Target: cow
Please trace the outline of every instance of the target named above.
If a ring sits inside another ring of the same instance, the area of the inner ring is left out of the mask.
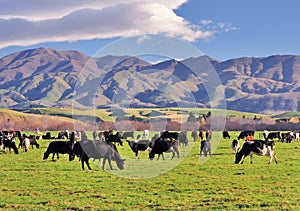
[[[132,131],[126,131],[128,132],[123,132],[122,137],[125,139],[132,138],[133,140],[134,136],[134,132]]]
[[[236,140],[233,140],[231,144],[231,148],[232,148],[235,154],[237,153],[240,147],[239,142],[239,141],[235,139]]]
[[[210,139],[206,140],[202,140],[200,144],[200,157],[202,156],[202,152],[206,158],[209,152],[210,156],[212,156],[211,150],[211,146]]]
[[[237,136],[238,140],[243,139],[249,136],[254,136],[255,132],[256,131],[247,130],[249,131],[241,131],[238,137]]]
[[[288,132],[286,133],[282,133],[281,135],[281,139],[282,143],[286,142],[287,143],[291,143],[294,137],[295,137],[293,132]]]
[[[141,151],[146,151],[149,146],[150,142],[149,140],[140,140],[136,141],[130,140],[132,141],[127,140],[128,143],[131,149],[135,154],[135,155],[139,160],[138,152]]]
[[[103,134],[105,138],[105,140],[108,144],[111,143],[115,143],[113,142],[118,143],[122,146],[123,145],[123,141],[120,139],[123,138],[121,133],[119,132],[115,133],[117,134],[112,134],[112,131],[104,131]]]
[[[268,132],[268,136],[267,134],[266,138],[264,134],[265,139],[268,140],[266,139],[271,139],[272,140],[276,138],[279,140],[281,139],[281,133],[279,132],[270,132],[269,134]]]
[[[165,132],[161,132],[160,138],[163,139],[169,139],[170,141],[175,140],[179,139],[178,138],[179,133],[178,132],[174,132],[164,131]]]
[[[57,155],[57,159],[59,159],[59,154],[69,154],[69,159],[71,162],[74,158],[73,148],[74,146],[74,141],[72,140],[68,141],[54,141],[50,142],[45,153],[44,152],[43,160],[46,160],[52,152],[52,155],[53,153],[52,160],[54,160],[55,153]]]
[[[124,162],[125,160],[121,158],[120,154],[117,152],[113,146],[114,145],[110,143],[95,141],[88,140],[84,141],[76,142],[74,146],[74,153],[79,157],[80,157],[82,168],[83,171],[84,169],[84,163],[86,164],[89,170],[92,170],[89,164],[89,158],[99,159],[103,158],[103,162],[102,169],[104,170],[106,160],[108,160],[109,165],[111,170],[113,169],[111,164],[111,160],[115,161],[119,169],[122,170],[124,169]]]
[[[143,136],[144,138],[148,138],[149,136],[149,130],[145,129],[143,132]]]
[[[164,160],[164,156],[163,153],[165,152],[167,153],[172,152],[172,156],[171,160],[175,157],[175,153],[177,154],[177,158],[179,159],[178,142],[178,140],[170,141],[160,138],[157,139],[149,145],[147,151],[149,151],[149,159],[152,160],[154,159],[156,153],[158,156],[157,161],[159,158],[161,154],[163,160]]]
[[[231,138],[229,132],[227,131],[223,131],[222,135],[223,133],[223,139],[228,138],[230,139]]]
[[[192,131],[191,136],[195,143],[197,141],[198,135],[197,131]]]
[[[9,147],[9,151],[11,154],[11,149],[13,149],[15,154],[18,154],[19,153],[18,149],[14,140],[14,133],[11,131],[2,131],[0,135],[1,142],[1,146],[5,152],[7,147],[8,149]]]
[[[187,132],[181,132],[178,136],[179,145],[183,144],[185,146],[189,145],[188,144]]]
[[[28,152],[30,147],[30,141],[29,137],[23,137],[22,145],[24,150],[24,152]]]
[[[246,157],[249,156],[250,156],[250,162],[252,165],[252,160],[253,154],[259,155],[262,156],[270,156],[269,165],[274,157],[276,164],[278,163],[276,155],[274,151],[273,150],[275,143],[273,140],[266,140],[268,141],[260,140],[252,140],[254,141],[245,142],[243,145],[241,150],[237,153],[236,154],[235,159],[235,163],[237,164],[242,160],[241,164],[243,164]]]

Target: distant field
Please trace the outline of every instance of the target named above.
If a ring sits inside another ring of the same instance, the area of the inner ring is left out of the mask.
[[[216,150],[211,158],[199,160],[199,142],[193,143],[187,148],[180,146],[180,151],[184,157],[171,161],[168,153],[165,161],[159,160],[148,161],[146,153],[141,153],[141,160],[135,159],[126,142],[118,148],[122,157],[126,158],[124,171],[120,171],[113,162],[114,171],[107,170],[103,171],[90,159],[92,171],[82,171],[78,159],[69,163],[67,156],[62,156],[59,161],[42,160],[43,154],[50,141],[39,141],[42,149],[30,149],[29,153],[21,152],[17,155],[0,153],[0,175],[1,179],[0,204],[0,210],[241,210],[299,210],[300,204],[300,180],[299,176],[300,168],[300,142],[288,143],[277,143],[275,148],[280,164],[267,164],[269,158],[255,156],[253,165],[249,165],[249,157],[244,164],[233,164],[234,156],[230,147],[231,140],[219,139],[219,132],[214,132],[214,143]],[[167,172],[154,176],[149,174],[162,170],[169,165],[174,165]],[[138,174],[142,179],[134,178]]]
[[[228,110],[223,110],[203,108],[129,108],[123,110],[126,116],[130,117],[134,115],[135,117],[143,119],[148,119],[150,113],[150,118],[156,118],[160,117],[169,118],[175,121],[186,121],[191,112],[197,117],[200,115],[206,114],[210,112],[215,116],[223,116],[240,117],[253,118],[254,116],[259,117],[264,117],[268,115]],[[23,113],[29,113],[33,115],[41,116],[42,115],[59,116],[61,117],[79,119],[83,117],[97,117],[104,121],[115,121],[117,116],[111,115],[115,110],[107,109],[83,110],[68,108],[32,108],[30,109],[23,109],[17,110]],[[157,112],[161,113],[161,116],[156,116],[158,115],[151,116],[151,112]]]

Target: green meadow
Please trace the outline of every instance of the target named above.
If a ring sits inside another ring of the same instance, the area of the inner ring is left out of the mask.
[[[51,156],[46,160],[41,159],[50,141],[40,140],[41,149],[33,148],[27,153],[20,151],[18,155],[0,152],[0,175],[1,179],[0,194],[0,210],[241,210],[300,210],[300,179],[299,175],[300,169],[300,142],[294,142],[290,144],[276,142],[275,150],[279,161],[277,165],[273,162],[268,164],[269,157],[253,156],[253,164],[250,163],[247,157],[244,164],[234,164],[234,155],[230,146],[231,140],[220,138],[219,132],[213,132],[213,156],[207,158],[199,157],[199,142],[190,142],[188,147],[180,146],[179,150],[181,154],[180,159],[175,158],[171,161],[171,154],[165,154],[165,160],[160,159],[149,161],[146,152],[140,152],[140,159],[136,159],[125,140],[123,146],[118,146],[121,156],[126,159],[124,171],[119,170],[113,161],[113,171],[106,164],[104,172],[100,167],[99,161],[90,160],[92,170],[82,170],[78,158],[70,162],[67,155],[61,155],[59,160],[52,161]],[[237,134],[232,132],[233,136]]]

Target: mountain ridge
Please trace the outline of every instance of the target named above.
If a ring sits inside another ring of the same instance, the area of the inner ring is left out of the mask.
[[[6,107],[17,108],[29,106],[97,107],[114,106],[119,105],[137,107],[158,107],[181,106],[191,107],[195,106],[204,107],[211,107],[210,96],[206,91],[205,83],[209,84],[210,80],[203,69],[198,76],[193,70],[193,65],[202,64],[206,68],[212,68],[220,78],[221,83],[217,89],[224,88],[225,101],[228,109],[233,110],[262,113],[270,111],[300,111],[300,55],[274,55],[266,57],[242,57],[222,61],[206,56],[181,60],[169,60],[153,64],[137,57],[108,55],[100,58],[92,58],[78,51],[62,51],[46,48],[38,48],[10,54],[0,59],[0,107]],[[215,100],[216,108],[223,103],[219,100]],[[206,64],[199,63],[206,59]]]

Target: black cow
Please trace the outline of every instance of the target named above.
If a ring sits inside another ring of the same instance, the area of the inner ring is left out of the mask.
[[[238,137],[237,136],[238,140],[246,138],[248,136],[254,136],[255,132],[256,131],[247,130],[249,131],[241,131]]]
[[[130,138],[134,138],[134,132],[133,131],[129,131],[127,132],[123,132],[122,137],[125,139]]]
[[[170,141],[174,140],[177,140],[178,138],[179,133],[177,132],[173,132],[165,131],[161,133],[160,138],[163,139],[169,139]]]
[[[195,143],[197,141],[198,135],[197,131],[192,131],[191,136],[193,139]]]
[[[175,156],[175,152],[176,153],[179,160],[178,142],[178,140],[172,141],[167,141],[161,138],[159,138],[150,144],[150,145],[148,149],[149,153],[149,159],[152,160],[154,159],[156,153],[158,156],[157,161],[159,158],[161,154],[164,161],[164,157],[163,153],[165,152],[167,153],[172,152],[172,160]]]
[[[148,140],[139,140],[138,142],[132,141],[127,140],[128,143],[131,149],[135,154],[135,155],[139,160],[138,151],[143,151],[147,150],[148,146],[149,148],[150,141]]]
[[[282,133],[281,135],[281,139],[282,143],[286,142],[287,143],[291,143],[293,139],[294,137],[295,139],[295,137],[293,132],[288,132],[286,133]]]
[[[203,152],[204,154],[204,155],[206,158],[209,152],[210,156],[212,156],[211,150],[211,146],[210,139],[206,140],[202,140],[200,146],[200,156],[201,158]]]
[[[121,133],[119,132],[115,133],[117,134],[112,134],[112,131],[104,131],[103,134],[105,138],[105,140],[108,144],[111,143],[118,143],[122,146],[123,145],[123,141],[120,139],[123,138]]]
[[[269,135],[265,138],[268,139],[272,139],[272,140],[276,138],[279,140],[280,138],[281,140],[281,133],[279,132],[271,132],[267,134]]]
[[[89,158],[99,159],[103,158],[103,163],[102,168],[104,171],[104,166],[107,159],[111,170],[113,169],[111,164],[111,160],[114,160],[120,170],[124,169],[124,161],[116,150],[112,143],[109,144],[105,142],[87,140],[85,141],[76,142],[76,143],[74,147],[74,153],[80,158],[82,166],[82,170],[84,170],[84,164],[85,162],[89,170],[91,170],[91,168],[89,164]]]
[[[230,139],[231,138],[229,132],[227,131],[223,131],[222,135],[223,133],[223,139],[228,138]]]
[[[74,142],[72,141],[54,141],[50,142],[46,151],[44,154],[43,159],[46,160],[52,152],[52,155],[53,153],[52,160],[54,160],[55,153],[57,155],[57,159],[59,159],[59,153],[62,154],[69,154],[69,159],[71,162],[74,158],[74,154],[73,152]]]
[[[275,143],[273,140],[269,141],[268,139],[267,141],[261,140],[256,140],[252,141],[248,141],[244,143],[242,148],[236,155],[235,159],[235,163],[237,164],[242,160],[241,164],[243,164],[244,161],[246,157],[250,155],[250,162],[252,165],[252,158],[253,154],[259,155],[262,156],[269,156],[270,158],[269,163],[273,162],[272,161],[272,158],[274,158],[276,163],[277,163],[277,158],[275,153],[273,150]]]
[[[185,146],[189,145],[188,144],[187,132],[181,132],[178,136],[179,145],[183,144]]]

